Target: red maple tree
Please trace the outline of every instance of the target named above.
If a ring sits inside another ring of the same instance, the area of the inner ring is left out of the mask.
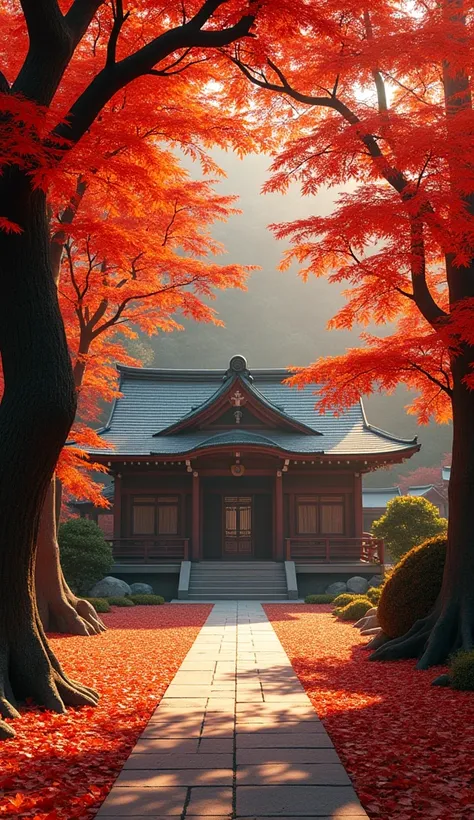
[[[474,119],[471,89],[472,10],[460,0],[407,4],[374,2],[361,11],[359,6],[338,6],[329,2],[308,5],[294,36],[273,40],[271,32],[263,33],[256,43],[245,41],[226,49],[229,58],[255,89],[255,105],[262,113],[272,93],[271,116],[287,108],[289,139],[274,161],[267,191],[285,191],[292,180],[300,183],[303,194],[317,196],[323,186],[346,186],[330,215],[303,219],[273,226],[276,237],[292,241],[281,267],[298,262],[303,277],[313,274],[346,286],[346,302],[330,326],[347,329],[359,324],[393,325],[389,335],[361,334],[362,346],[296,371],[291,383],[300,387],[313,382],[321,384],[319,410],[348,407],[363,394],[378,390],[391,391],[401,382],[419,394],[410,408],[422,422],[433,416],[438,423],[452,417],[454,438],[449,496],[450,511],[447,558],[442,592],[434,612],[402,639],[385,643],[373,656],[378,659],[417,657],[420,669],[441,663],[455,650],[474,648],[474,603],[471,580],[474,574],[471,512],[474,502],[474,240],[474,176],[472,162]]]
[[[118,395],[116,361],[131,365],[140,364],[140,360],[130,354],[127,342],[137,338],[137,329],[149,335],[180,329],[179,318],[184,317],[204,322],[220,323],[208,302],[218,289],[244,286],[249,268],[233,264],[224,265],[209,261],[209,256],[215,256],[223,250],[213,239],[208,228],[216,220],[224,220],[235,211],[235,197],[217,195],[212,180],[193,181],[184,172],[176,157],[161,146],[158,152],[147,147],[145,164],[138,175],[136,151],[121,156],[119,172],[108,167],[106,185],[94,171],[74,211],[74,218],[65,223],[63,213],[51,223],[54,242],[60,235],[64,250],[58,282],[60,304],[72,359],[75,385],[79,395],[78,418],[70,433],[75,444],[63,449],[56,473],[62,485],[77,498],[85,498],[100,506],[108,505],[101,492],[103,485],[91,478],[91,472],[106,469],[86,457],[85,448],[102,444],[93,430],[105,402],[110,402]],[[77,598],[67,585],[60,568],[56,528],[57,484],[52,484],[41,519],[36,560],[36,594],[43,627],[52,631],[86,635],[103,630],[103,624],[88,602]]]
[[[162,135],[160,124],[173,123],[192,151],[199,120],[203,144],[214,141],[213,116],[233,113],[234,102],[224,89],[226,66],[217,50],[251,34],[258,5],[242,0],[186,0],[169,4],[165,11],[146,0],[136,0],[128,5],[121,0],[22,0],[21,4],[7,0],[0,9],[2,32],[0,87],[3,174],[0,178],[0,270],[2,297],[0,304],[0,345],[5,385],[0,411],[0,508],[3,528],[0,543],[0,715],[16,718],[15,696],[28,696],[51,710],[63,711],[67,704],[96,704],[97,693],[67,678],[48,646],[39,619],[34,593],[34,558],[41,511],[59,455],[75,417],[77,393],[57,297],[54,263],[50,250],[50,213],[46,193],[63,175],[71,174],[76,188],[85,169],[93,171],[97,157],[102,156],[92,138],[111,133],[121,111],[128,110],[127,97],[134,84],[143,106],[156,115],[154,124],[156,143]],[[0,736],[11,736],[13,727],[0,720]],[[143,134],[141,120],[135,122],[138,140]],[[232,144],[232,130],[228,119],[228,142]],[[116,155],[113,151],[106,159],[111,163]]]

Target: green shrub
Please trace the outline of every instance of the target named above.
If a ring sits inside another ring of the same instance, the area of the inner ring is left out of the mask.
[[[415,546],[430,538],[447,532],[447,520],[439,515],[437,507],[423,497],[402,496],[395,498],[388,502],[385,514],[372,525],[373,536],[384,539],[386,546],[392,558],[397,561]]]
[[[130,607],[135,605],[133,600],[131,596],[118,596],[114,597],[108,597],[107,600],[109,604],[113,606],[124,607]]]
[[[107,599],[99,598],[83,598],[87,601],[92,604],[97,613],[103,613],[110,612],[110,607],[109,603]]]
[[[353,593],[347,593],[349,592],[340,594],[335,598],[334,603],[335,607],[343,607],[352,602],[355,598],[360,597]]]
[[[446,554],[447,536],[442,535],[429,539],[411,550],[394,568],[383,588],[377,611],[379,624],[385,634],[392,638],[401,636],[408,632],[416,621],[428,615],[434,606],[441,589]]]
[[[305,601],[306,604],[328,604],[334,602],[334,595],[328,594],[314,594],[306,596]]]
[[[474,691],[474,651],[459,652],[452,660],[449,675],[452,688],[467,691]]]
[[[165,603],[165,599],[160,595],[148,594],[138,594],[130,596],[127,600],[131,600],[135,605],[161,605]]]
[[[71,589],[78,595],[86,594],[96,582],[108,574],[113,564],[113,559],[111,545],[106,541],[102,531],[95,522],[82,518],[77,518],[60,525],[58,533],[61,565],[67,582]]]
[[[371,601],[367,598],[360,596],[343,607],[336,610],[337,616],[342,620],[353,621],[357,621],[364,616],[373,605]]]
[[[367,591],[366,596],[373,604],[373,605],[377,605],[380,599],[382,592],[382,587],[372,587]]]

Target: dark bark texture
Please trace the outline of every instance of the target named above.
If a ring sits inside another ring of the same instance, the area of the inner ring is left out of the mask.
[[[76,410],[76,394],[69,356],[50,265],[50,251],[45,196],[41,190],[33,191],[28,177],[15,168],[5,172],[0,182],[0,210],[22,226],[21,235],[0,233],[0,343],[5,383],[4,395],[0,408],[0,508],[2,512],[0,535],[0,714],[4,717],[16,716],[15,703],[29,696],[46,708],[63,711],[66,704],[95,703],[97,696],[90,690],[68,680],[48,647],[39,618],[34,591],[35,548],[41,511],[60,451],[67,437]],[[12,727],[0,721],[0,736],[12,736]]]
[[[474,500],[474,392],[468,389],[463,379],[471,373],[474,362],[474,350],[470,348],[454,359],[452,364],[453,380],[452,404],[453,418],[453,443],[451,475],[449,485],[449,518],[447,556],[441,593],[434,611],[426,618],[417,622],[406,635],[387,642],[371,655],[371,660],[394,660],[406,658],[418,658],[418,669],[424,669],[446,663],[451,655],[457,651],[474,649],[474,531],[473,522]]]

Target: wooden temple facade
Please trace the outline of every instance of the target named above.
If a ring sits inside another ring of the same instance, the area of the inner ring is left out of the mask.
[[[237,354],[225,370],[171,370],[119,367],[121,397],[114,404],[108,425],[100,432],[105,447],[90,454],[109,466],[114,478],[113,521],[113,549],[117,563],[149,564],[164,561],[313,561],[327,564],[360,561],[383,563],[383,544],[363,534],[362,477],[365,472],[408,458],[420,448],[415,440],[405,441],[368,424],[361,403],[339,417],[315,412],[315,387],[299,391],[285,385],[286,370],[249,370],[245,359]]]

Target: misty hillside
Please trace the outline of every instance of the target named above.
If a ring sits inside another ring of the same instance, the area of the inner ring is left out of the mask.
[[[326,331],[326,323],[342,303],[343,298],[337,286],[331,285],[324,279],[302,282],[293,271],[280,273],[277,268],[285,243],[277,242],[266,226],[272,222],[287,221],[314,213],[327,213],[334,199],[329,191],[317,197],[301,197],[296,186],[285,196],[259,194],[271,160],[267,157],[252,155],[241,161],[234,155],[221,152],[216,157],[228,175],[219,185],[220,192],[239,194],[242,215],[233,217],[225,224],[216,224],[213,233],[227,248],[226,260],[261,266],[262,270],[252,274],[247,292],[229,291],[219,294],[214,305],[226,326],[222,328],[188,322],[184,333],[163,334],[150,340],[154,353],[153,365],[163,367],[208,367],[225,368],[231,356],[237,352],[245,355],[251,367],[276,367],[307,364],[319,356],[340,354],[349,346],[358,344],[357,333]],[[407,415],[404,408],[410,398],[404,389],[400,389],[392,396],[379,395],[365,399],[365,404],[370,422],[398,435],[409,437],[417,435],[423,446],[421,452],[396,470],[405,473],[421,465],[437,464],[450,448],[451,436],[450,426],[419,427],[413,417]],[[367,477],[367,483],[380,486],[394,483],[396,476],[391,472],[379,471]]]

